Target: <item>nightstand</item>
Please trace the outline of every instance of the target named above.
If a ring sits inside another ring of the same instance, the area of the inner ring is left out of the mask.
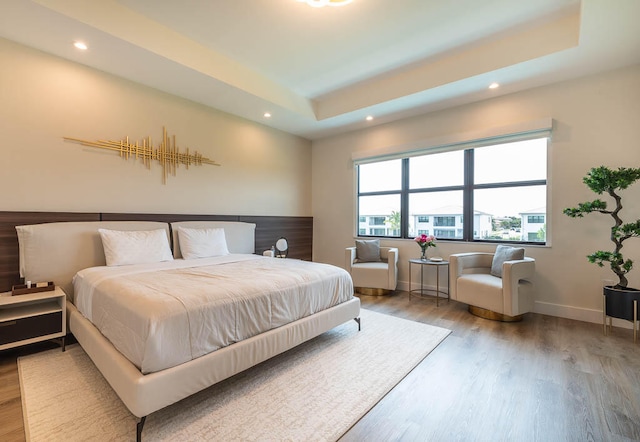
[[[11,296],[11,292],[0,293],[0,350],[2,350],[51,339],[60,339],[61,351],[65,351],[66,321],[66,295],[61,288],[57,287],[51,291]]]

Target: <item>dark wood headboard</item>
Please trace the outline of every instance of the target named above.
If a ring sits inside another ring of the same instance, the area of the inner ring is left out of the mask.
[[[56,222],[83,221],[156,221],[170,223],[180,221],[236,221],[256,223],[255,243],[256,253],[260,254],[265,250],[269,250],[279,237],[286,237],[289,244],[289,257],[306,260],[312,260],[313,217],[259,216],[160,214],[95,213],[39,212],[0,212],[0,292],[11,290],[12,285],[22,283],[19,274],[19,260],[18,241],[15,226],[22,225]]]

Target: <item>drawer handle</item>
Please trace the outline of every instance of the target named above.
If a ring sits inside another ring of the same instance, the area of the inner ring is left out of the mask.
[[[17,323],[17,321],[15,320],[11,321],[5,322],[0,323],[0,327],[16,325]]]

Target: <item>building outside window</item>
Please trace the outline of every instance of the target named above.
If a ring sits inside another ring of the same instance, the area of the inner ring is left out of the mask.
[[[398,219],[394,221],[393,214],[389,216],[380,215],[370,216],[359,216],[358,230],[359,236],[383,236],[398,237],[400,234],[399,222],[399,217],[394,217]]]
[[[465,145],[465,149],[417,155],[359,164],[357,168],[358,178],[358,204],[359,233],[363,228],[373,236],[411,238],[423,232],[433,232],[437,238],[470,241],[496,241],[546,243],[547,137],[493,144],[483,141],[483,145],[477,147]],[[363,216],[369,221],[364,225],[361,221]],[[368,227],[384,225],[385,229]],[[375,218],[375,225],[370,218]]]
[[[539,208],[533,209],[529,212],[525,213],[521,213],[522,225],[521,232],[522,230],[522,235],[528,239],[528,241],[540,241],[546,237],[546,226],[545,221],[546,215],[543,208]]]

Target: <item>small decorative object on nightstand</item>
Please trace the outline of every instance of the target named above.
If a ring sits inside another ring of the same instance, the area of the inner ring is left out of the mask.
[[[0,293],[0,350],[11,348],[51,339],[60,339],[61,351],[65,351],[66,321],[66,295],[60,288],[56,287],[52,290],[48,283],[43,283],[40,288],[36,283],[31,288],[15,286],[13,292],[32,291],[25,294],[16,294],[12,297],[12,292]],[[43,291],[33,291],[37,288]]]
[[[263,252],[263,256],[279,258],[286,258],[288,255],[288,243],[285,237],[279,238],[274,246],[272,246],[270,250],[266,250]]]
[[[275,256],[281,258],[286,258],[288,255],[288,242],[286,238],[282,237],[276,241],[275,248]]]
[[[47,282],[32,284],[31,281],[27,281],[25,285],[14,285],[12,288],[11,295],[21,295],[55,290],[55,286],[53,282]]]

